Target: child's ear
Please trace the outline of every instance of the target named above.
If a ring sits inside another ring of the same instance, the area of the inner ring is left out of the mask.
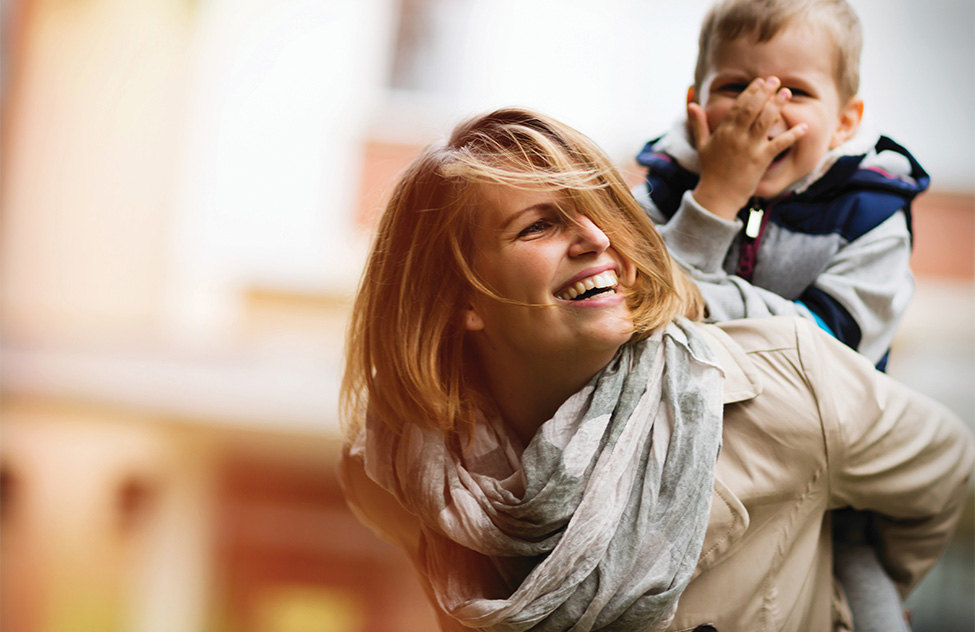
[[[469,304],[467,308],[461,313],[464,320],[464,326],[467,331],[478,331],[484,329],[485,323],[477,311],[472,304]]]
[[[698,102],[696,91],[693,85],[688,88],[686,100],[687,104],[694,103]]]
[[[833,149],[841,145],[851,138],[856,133],[862,118],[864,105],[863,100],[857,97],[853,97],[841,110],[839,116],[837,126],[832,136],[830,143],[829,148]]]

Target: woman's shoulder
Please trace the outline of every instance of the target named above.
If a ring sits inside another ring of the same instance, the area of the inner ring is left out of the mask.
[[[769,461],[766,465],[769,471],[791,470],[797,473],[817,470],[825,463],[824,416],[819,392],[828,387],[825,368],[830,363],[820,352],[815,326],[798,318],[775,317],[743,320],[702,326],[712,339],[717,358],[725,374],[725,409],[724,452],[745,455],[745,461],[754,461],[756,453]],[[767,445],[788,446],[789,449],[768,451]],[[799,467],[804,462],[809,468]]]
[[[786,316],[774,316],[769,317],[732,320],[714,324],[710,326],[724,333],[747,354],[777,351],[798,350],[812,325],[810,322],[798,317]]]
[[[362,454],[351,450],[348,445],[343,449],[338,468],[339,479],[347,504],[360,521],[367,525],[381,538],[398,546],[412,556],[416,551],[419,545],[420,528],[418,519],[404,508],[393,495],[368,476]]]
[[[862,356],[834,338],[810,321],[796,316],[775,316],[771,317],[735,320],[704,326],[718,342],[717,346],[737,350],[740,357],[745,357],[751,370],[766,382],[770,380],[792,389],[817,390],[833,388],[836,377],[831,370],[841,364],[866,377],[873,372],[873,367]]]
[[[807,391],[815,387],[810,381],[810,369],[818,364],[819,356],[816,328],[809,322],[797,317],[777,316],[777,317],[742,319],[713,324],[702,324],[701,329],[707,336],[725,373],[726,381],[725,403],[741,401],[759,394],[790,396],[797,390]]]

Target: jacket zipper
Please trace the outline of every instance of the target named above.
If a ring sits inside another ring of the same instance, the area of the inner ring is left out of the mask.
[[[745,229],[742,235],[738,263],[736,269],[736,275],[751,283],[754,272],[758,250],[774,206],[783,196],[766,203],[758,198],[752,198],[747,206],[748,212],[745,222]]]

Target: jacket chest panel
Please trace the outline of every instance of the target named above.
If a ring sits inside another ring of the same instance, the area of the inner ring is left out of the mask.
[[[789,300],[796,300],[820,275],[846,241],[838,234],[813,235],[795,232],[769,221],[756,257],[755,269],[752,281],[753,285],[768,290]],[[724,271],[734,275],[740,251],[737,243],[730,250],[723,263]]]

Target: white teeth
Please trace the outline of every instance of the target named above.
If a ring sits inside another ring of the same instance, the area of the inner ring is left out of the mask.
[[[616,275],[614,271],[606,271],[584,279],[568,287],[556,296],[563,300],[571,300],[575,298],[589,290],[596,288],[614,288],[618,283]]]

